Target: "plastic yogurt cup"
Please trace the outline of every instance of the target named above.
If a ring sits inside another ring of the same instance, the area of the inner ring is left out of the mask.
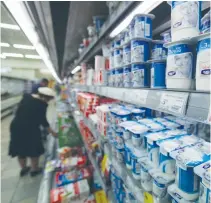
[[[155,17],[154,15],[150,14],[139,14],[135,15],[133,19],[134,19],[134,37],[136,38],[140,37],[147,38],[151,39],[152,37],[152,21]]]
[[[118,49],[114,49],[113,53],[114,52],[113,56],[114,54],[113,58],[114,68],[117,68],[122,66],[123,65],[122,56],[122,49],[120,48],[116,48]]]
[[[205,33],[210,32],[210,11],[208,11],[201,20],[201,33]]]
[[[154,40],[152,41],[153,45],[151,53],[151,59],[154,60],[161,60],[166,59],[167,55],[167,50],[163,45],[164,42],[160,40]]]
[[[132,142],[131,140],[127,140],[126,142],[125,140],[125,155],[124,159],[126,166],[128,169],[132,169],[132,163],[131,156],[133,152],[133,147]]]
[[[128,44],[123,45],[123,64],[126,65],[131,63],[131,49],[130,45],[131,47],[130,43],[126,43]]]
[[[131,40],[131,63],[144,62],[148,61],[149,59],[149,40],[147,40],[143,38],[135,38]]]
[[[131,65],[127,65],[123,67],[123,87],[131,87]]]
[[[119,69],[115,69],[115,87],[123,87],[123,69],[121,68],[117,68]]]
[[[147,67],[147,64],[139,63],[132,63],[131,66],[131,86],[134,87],[149,87],[149,71]]]
[[[132,120],[137,121],[145,117],[145,110],[137,108],[135,108],[131,110],[132,112]]]
[[[162,38],[163,36],[163,41],[166,43],[171,42],[171,29],[167,30],[159,35],[161,36]]]

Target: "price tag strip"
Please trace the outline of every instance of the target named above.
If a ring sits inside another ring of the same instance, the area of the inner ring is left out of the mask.
[[[188,98],[189,94],[188,93],[178,92],[162,92],[161,95],[160,102],[158,108],[158,109],[166,112],[175,114],[180,115],[185,115],[185,112]]]

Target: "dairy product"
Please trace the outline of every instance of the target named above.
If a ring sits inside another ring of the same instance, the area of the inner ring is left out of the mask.
[[[191,2],[185,1],[172,1],[171,4],[171,29],[172,41],[177,41],[185,38],[189,38],[197,36],[200,32],[201,16],[201,2],[199,1],[189,1]]]
[[[117,68],[119,69],[115,69],[115,85],[113,86],[118,87],[123,87],[123,69],[121,68]]]
[[[165,32],[161,33],[161,37],[163,37],[163,41],[166,43],[171,42],[171,29],[167,30]]]
[[[154,40],[152,41],[153,45],[151,52],[151,59],[154,60],[161,60],[166,59],[167,54],[167,50],[164,46],[163,48],[163,41],[159,40]]]
[[[166,86],[166,78],[165,80],[166,74],[166,62],[164,61],[153,61],[151,62],[150,79],[151,83],[150,87],[153,88],[165,88]]]
[[[126,44],[123,46],[123,64],[126,65],[130,64],[131,62],[131,50],[130,43]]]
[[[179,43],[172,43],[172,44],[168,46],[168,54],[167,58],[166,75],[166,87],[169,88],[190,89],[193,81],[192,79],[193,77],[193,56],[192,52],[188,43],[183,43],[177,42]]]
[[[136,38],[140,37],[145,38],[150,38],[151,40],[152,36],[152,19],[156,16],[149,14],[146,15],[142,14],[138,14],[134,16],[134,37]]]
[[[142,63],[135,63],[131,64],[131,86],[134,87],[148,87],[149,85],[149,76],[148,72],[147,65]]]
[[[143,118],[144,118],[145,114],[145,110],[137,108],[134,108],[131,110],[132,114],[132,120],[137,121]]]
[[[210,84],[211,70],[211,63],[210,58],[211,54],[210,43],[210,35],[208,34],[203,37],[199,39],[197,47],[197,56],[196,75],[196,90],[209,91],[210,91],[210,85],[207,84]]]
[[[113,51],[114,53],[113,59],[114,67],[115,68],[121,67],[123,65],[122,60],[122,50],[123,49],[120,48],[116,49]]]
[[[131,40],[131,63],[143,62],[147,62],[145,61],[149,60],[149,40],[147,40],[140,38],[136,38]]]
[[[201,33],[205,33],[210,32],[210,12],[211,11],[207,12],[201,20]]]
[[[125,66],[123,68],[123,86],[126,87],[131,87],[131,66],[129,65]]]
[[[126,142],[125,140],[125,156],[124,158],[126,166],[128,169],[132,169],[132,162],[131,158],[133,151],[133,147],[132,142],[131,140],[127,140]]]

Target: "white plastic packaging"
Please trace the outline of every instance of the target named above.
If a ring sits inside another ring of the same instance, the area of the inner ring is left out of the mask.
[[[171,29],[172,41],[177,41],[185,38],[189,38],[197,36],[200,32],[201,16],[201,2],[199,1],[172,1],[171,4],[172,7],[171,12]]]

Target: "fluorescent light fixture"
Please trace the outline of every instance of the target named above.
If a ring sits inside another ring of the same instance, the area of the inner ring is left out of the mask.
[[[14,48],[23,49],[35,50],[35,47],[28,45],[17,44],[13,44],[13,46]]]
[[[6,43],[2,43],[1,41],[0,46],[3,47],[10,47],[10,44]]]
[[[5,59],[7,57],[2,54],[0,54],[0,58]]]
[[[24,57],[23,54],[15,53],[2,53],[4,56],[9,57],[22,58]]]
[[[81,66],[78,66],[74,68],[71,72],[73,74],[74,74],[80,70],[81,68]]]
[[[121,32],[125,29],[126,29],[128,25],[129,25],[131,21],[136,14],[148,14],[150,12],[164,1],[152,1],[146,0],[142,2],[125,18],[110,34],[111,39],[112,38],[119,34]]]
[[[38,55],[25,55],[25,58],[32,59],[43,59]]]
[[[8,9],[11,13],[29,40],[35,48],[38,54],[40,55],[46,66],[49,70],[55,79],[60,83],[61,83],[61,81],[57,74],[51,61],[49,55],[48,51],[40,42],[39,36],[36,30],[34,23],[33,23],[29,14],[24,4],[24,2],[20,1],[6,1],[4,2]]]
[[[20,30],[20,27],[17,25],[12,24],[0,23],[0,27],[2,28],[16,30]]]

